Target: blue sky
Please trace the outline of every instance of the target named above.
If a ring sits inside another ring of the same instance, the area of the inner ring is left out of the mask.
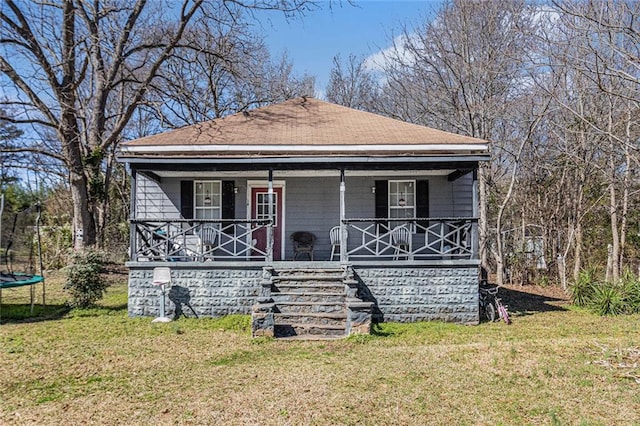
[[[432,10],[438,7],[440,1],[430,0],[398,0],[394,1],[376,0],[358,0],[353,7],[343,0],[342,5],[334,3],[331,10],[328,6],[329,2],[322,2],[322,10],[307,13],[306,17],[287,20],[280,14],[270,13],[264,16],[260,16],[262,33],[273,57],[276,58],[286,51],[298,75],[305,73],[316,76],[316,92],[321,95],[327,85],[334,55],[340,54],[344,61],[351,54],[367,57],[389,46],[391,37],[399,35],[402,24],[411,24],[419,21],[429,15]]]

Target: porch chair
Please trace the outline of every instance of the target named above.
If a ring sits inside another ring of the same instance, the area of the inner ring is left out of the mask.
[[[330,260],[333,261],[335,256],[340,254],[342,250],[340,242],[340,226],[335,226],[330,230],[331,252]],[[348,238],[348,233],[344,233],[347,240]]]
[[[166,316],[165,309],[165,287],[167,284],[171,285],[171,271],[169,267],[157,267],[153,269],[153,275],[152,284],[156,286],[160,286],[161,290],[161,299],[160,304],[159,317],[158,317],[151,321],[154,323],[163,322],[169,322],[172,320]]]
[[[201,241],[202,253],[203,258],[207,257],[206,258],[213,261],[212,249],[213,250],[216,244],[217,236],[218,232],[215,227],[203,225],[199,232],[199,236]],[[207,256],[204,255],[209,252]]]
[[[398,260],[402,256],[409,257],[410,250],[411,244],[411,232],[405,225],[401,225],[396,227],[391,230],[391,242],[394,248],[394,253],[393,260]]]
[[[317,238],[313,233],[305,231],[298,231],[291,234],[290,238],[293,244],[293,254],[294,252],[293,261],[297,260],[298,256],[301,255],[306,254],[312,262],[314,260],[313,257],[314,245]]]

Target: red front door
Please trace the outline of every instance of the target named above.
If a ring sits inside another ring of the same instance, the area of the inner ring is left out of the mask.
[[[275,223],[274,230],[273,260],[281,260],[282,236],[282,188],[273,188],[274,198],[273,202]],[[269,219],[269,209],[268,188],[258,187],[251,188],[251,219]],[[267,240],[266,228],[261,228],[253,232],[253,238],[256,239],[256,247],[260,250],[266,252]]]

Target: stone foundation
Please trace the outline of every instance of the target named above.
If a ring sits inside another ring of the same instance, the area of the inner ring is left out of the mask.
[[[250,314],[252,305],[256,302],[260,292],[262,277],[262,267],[234,267],[230,266],[213,268],[205,263],[171,263],[155,264],[148,262],[141,262],[129,265],[128,300],[128,312],[131,317],[147,316],[151,317],[158,316],[161,300],[161,288],[152,284],[154,266],[170,266],[172,280],[171,287],[167,286],[165,301],[167,316],[172,317],[181,311],[187,316],[210,317],[220,317],[232,314]]]
[[[476,325],[479,321],[478,292],[478,262],[468,261],[444,265],[432,264],[425,265],[353,266],[354,278],[357,283],[353,285],[358,297],[366,302],[374,302],[373,321],[400,322],[411,322],[435,320]],[[250,264],[239,262],[235,264],[186,262],[163,263],[143,262],[132,262],[127,265],[129,269],[129,287],[128,314],[133,317],[154,317],[159,315],[161,299],[161,288],[152,285],[153,267],[168,266],[172,269],[172,286],[166,290],[165,304],[167,315],[172,317],[183,312],[186,316],[219,317],[231,314],[251,314],[253,306],[261,295],[263,280],[263,264]],[[350,331],[357,332],[370,326],[360,319],[360,305],[354,304],[349,310]],[[271,320],[266,314],[264,319],[268,324]]]
[[[411,322],[437,320],[466,324],[479,324],[478,277],[479,269],[477,265],[462,265],[435,268],[415,267],[410,266],[390,268],[370,267],[354,267],[355,276],[359,283],[360,298],[375,303],[374,314],[374,321],[399,322]]]

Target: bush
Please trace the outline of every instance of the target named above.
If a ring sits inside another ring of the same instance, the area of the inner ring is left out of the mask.
[[[573,304],[579,307],[588,307],[592,301],[595,290],[597,284],[595,280],[595,269],[591,268],[590,269],[582,270],[579,275],[578,280],[573,283],[570,288],[571,298]]]
[[[71,299],[70,305],[74,307],[85,308],[93,306],[96,302],[102,298],[109,284],[101,274],[104,270],[105,260],[104,254],[94,250],[87,250],[83,251],[75,252],[71,255],[71,264],[65,268],[66,278],[64,289],[71,295]]]
[[[602,316],[613,315],[619,315],[624,313],[626,309],[622,292],[623,287],[619,285],[608,283],[602,283],[595,286],[595,290],[590,305],[591,309],[598,314]]]
[[[623,302],[625,306],[625,312],[631,314],[636,313],[640,313],[640,280],[628,270],[625,271],[621,280]]]
[[[601,316],[640,313],[640,281],[634,274],[629,271],[625,271],[619,281],[615,283],[598,282],[595,278],[595,272],[592,268],[581,272],[578,279],[571,287],[571,296],[573,304],[580,307],[585,307]]]

